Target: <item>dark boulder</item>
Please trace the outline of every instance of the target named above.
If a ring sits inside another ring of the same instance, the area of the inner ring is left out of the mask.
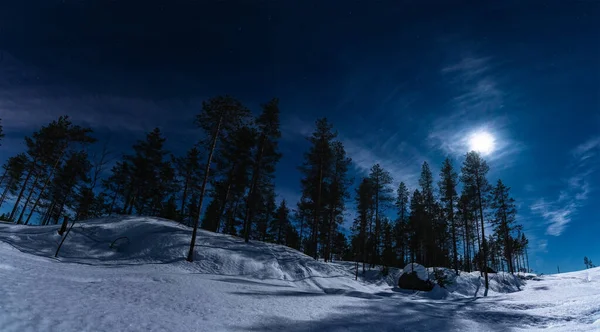
[[[487,269],[487,273],[498,273],[490,267],[488,265]]]
[[[410,273],[403,273],[400,277],[398,283],[399,288],[404,289],[414,290],[427,291],[431,291],[435,285],[431,281],[427,280],[423,280],[419,278],[416,272],[412,272]]]

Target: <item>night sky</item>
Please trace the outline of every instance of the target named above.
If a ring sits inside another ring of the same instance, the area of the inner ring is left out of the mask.
[[[600,1],[361,1],[264,0],[226,1],[21,1],[0,3],[0,114],[7,136],[0,149],[0,162],[24,149],[22,138],[62,114],[69,114],[75,122],[91,125],[100,139],[109,141],[113,150],[126,153],[133,142],[158,125],[166,133],[169,148],[178,155],[189,148],[201,135],[192,122],[202,100],[221,94],[232,94],[258,113],[260,104],[278,96],[282,112],[282,158],[277,171],[277,194],[295,203],[299,197],[299,166],[315,118],[326,116],[332,121],[354,162],[353,175],[357,182],[376,161],[414,191],[422,162],[427,160],[437,176],[442,160],[449,155],[459,167],[473,133],[484,131],[494,136],[494,150],[486,156],[491,168],[489,179],[494,184],[499,177],[511,188],[518,205],[519,218],[530,241],[531,267],[545,273],[583,269],[584,255],[600,262],[599,182],[600,153]],[[354,210],[351,203],[346,224],[350,225]]]

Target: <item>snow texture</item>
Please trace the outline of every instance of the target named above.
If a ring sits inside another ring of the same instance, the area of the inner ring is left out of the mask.
[[[395,288],[402,270],[392,268],[387,276],[382,276],[379,268],[359,270],[359,280],[354,280],[355,264],[351,262],[322,263],[288,247],[253,241],[247,244],[240,238],[199,230],[195,263],[185,261],[192,229],[166,220],[136,217],[115,217],[76,224],[63,245],[58,260],[52,257],[61,238],[57,233],[58,226],[21,226],[0,223],[0,331],[354,331],[591,331],[600,328],[600,268],[577,272],[539,277],[531,275],[490,274],[490,296],[483,297],[483,279],[477,272],[455,275],[447,290],[437,286],[432,292],[414,292]],[[433,269],[425,269],[430,276]]]

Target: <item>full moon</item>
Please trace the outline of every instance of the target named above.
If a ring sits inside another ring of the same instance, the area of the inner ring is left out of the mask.
[[[484,131],[482,132],[478,132],[474,133],[469,137],[468,141],[470,150],[473,151],[473,150],[485,155],[491,153],[494,149],[494,137],[489,133]]]

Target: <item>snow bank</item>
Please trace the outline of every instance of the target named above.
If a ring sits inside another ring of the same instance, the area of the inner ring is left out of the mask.
[[[418,264],[409,264],[402,270],[390,268],[388,275],[382,275],[380,266],[362,273],[362,262],[359,267],[359,280],[355,280],[355,262],[322,263],[296,250],[283,246],[256,241],[245,243],[242,238],[200,230],[198,232],[195,261],[192,265],[185,261],[191,236],[191,228],[169,220],[143,217],[117,216],[76,223],[61,249],[58,260],[64,262],[112,266],[155,264],[170,264],[183,271],[193,273],[233,276],[264,280],[278,281],[313,290],[332,292],[357,290],[370,293],[395,288],[402,273],[415,271],[422,280],[433,280],[433,268],[426,268]],[[44,257],[53,257],[61,238],[57,233],[59,226],[30,226],[2,224],[0,228],[0,240],[9,244],[23,252]],[[421,294],[435,298],[442,298],[447,296],[444,292],[465,296],[482,296],[484,287],[483,280],[477,272],[460,274],[457,278],[451,269],[437,268],[451,280],[446,289],[434,290],[436,294]],[[525,282],[509,274],[490,274],[490,294],[518,291]]]
[[[182,270],[193,273],[233,276],[241,276],[254,279],[271,280],[293,283],[297,286],[321,290],[325,289],[370,290],[364,283],[353,280],[354,275],[339,265],[319,262],[296,250],[283,246],[256,241],[245,243],[243,239],[223,234],[199,230],[197,236],[195,262],[191,264],[185,261],[191,237],[191,228],[179,224],[173,221],[142,217],[123,217],[119,216],[76,223],[61,249],[58,260],[65,262],[115,266],[153,264],[171,264]],[[13,246],[22,252],[45,257],[53,257],[61,238],[57,233],[59,226],[42,226],[0,225],[0,240]]]

